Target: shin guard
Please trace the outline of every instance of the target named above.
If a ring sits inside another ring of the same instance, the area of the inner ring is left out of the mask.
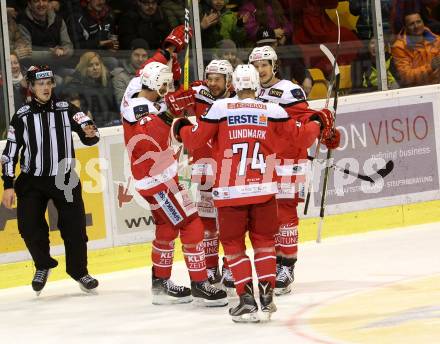
[[[152,257],[153,269],[155,277],[166,279],[170,279],[173,262],[174,252],[174,241],[172,241],[167,244],[161,244],[154,240],[152,244]]]
[[[250,260],[248,256],[244,255],[237,258],[232,259],[228,259],[228,264],[234,278],[235,287],[238,295],[242,295],[245,291],[245,285],[250,282],[252,283],[252,268]]]
[[[184,245],[183,250],[185,262],[190,276],[191,281],[199,282],[207,280],[206,264],[205,259],[205,255],[204,248],[202,243],[193,246]]]

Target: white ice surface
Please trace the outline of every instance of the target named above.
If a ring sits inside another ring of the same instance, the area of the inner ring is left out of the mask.
[[[81,292],[73,279],[48,283],[39,298],[35,296],[30,286],[0,290],[0,344],[23,343],[30,344],[49,343],[158,343],[219,343],[223,344],[240,343],[315,343],[300,334],[311,330],[302,324],[301,314],[302,310],[339,295],[344,295],[370,289],[385,283],[427,276],[440,272],[440,222],[397,230],[375,232],[359,235],[327,239],[321,244],[309,243],[301,245],[296,270],[295,290],[291,295],[277,298],[278,311],[270,324],[234,324],[227,313],[228,307],[211,309],[197,308],[190,304],[169,306],[152,306],[150,293],[151,277],[149,269],[136,269],[100,275],[99,295],[88,295]],[[176,282],[189,283],[185,267],[179,262],[173,270],[173,278]]]

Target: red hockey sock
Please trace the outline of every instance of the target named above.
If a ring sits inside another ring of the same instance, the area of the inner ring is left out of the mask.
[[[218,237],[213,237],[215,238],[206,238],[203,240],[204,248],[206,263],[207,268],[211,268],[219,266],[218,265],[219,242]]]
[[[206,264],[205,259],[205,255],[204,251],[203,244],[199,244],[194,247],[183,246],[183,250],[185,262],[190,276],[191,281],[194,281],[198,282],[207,280]]]
[[[293,226],[292,224],[284,224],[286,225],[281,225],[279,229],[279,233],[275,236],[276,244],[276,248],[277,254],[281,254],[284,256],[289,255],[287,256],[292,256],[297,254],[298,250],[298,231],[297,226]]]
[[[235,287],[238,295],[242,295],[245,291],[245,286],[248,282],[252,282],[252,268],[250,260],[248,256],[244,255],[237,258],[231,259],[228,260],[228,264],[234,278]]]
[[[152,260],[154,269],[154,273],[155,277],[163,278],[165,279],[169,279],[171,275],[172,265],[173,265],[174,249],[174,241],[170,242],[167,244],[161,244],[154,240],[152,244]]]
[[[269,281],[272,287],[275,288],[276,268],[276,255],[272,252],[259,252],[254,254],[254,263],[259,282],[260,281]]]

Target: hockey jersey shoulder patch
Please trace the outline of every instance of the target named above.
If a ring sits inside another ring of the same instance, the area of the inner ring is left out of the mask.
[[[56,103],[56,107],[59,108],[64,108],[64,109],[69,107],[69,103],[65,101],[60,101]]]
[[[21,115],[26,113],[29,112],[30,108],[30,105],[25,105],[23,106],[19,109],[18,110],[16,113],[17,115]]]
[[[303,90],[300,88],[294,88],[296,89],[292,89],[291,92],[292,96],[298,100],[305,100],[305,96]]]
[[[147,116],[149,113],[149,108],[148,104],[143,104],[133,107],[133,111],[135,119],[138,120],[145,116]]]

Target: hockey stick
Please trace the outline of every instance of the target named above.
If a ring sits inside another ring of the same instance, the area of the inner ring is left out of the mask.
[[[185,31],[184,40],[186,44],[186,47],[184,61],[184,82],[183,86],[185,91],[189,89],[189,58],[190,44],[189,46],[190,40],[189,32],[190,28],[191,11],[191,7],[192,3],[191,0],[186,0],[185,3],[185,8],[184,25]]]
[[[324,220],[326,201],[326,195],[327,189],[330,170],[330,162],[332,158],[332,150],[328,148],[326,159],[326,164],[323,181],[323,187],[321,196],[320,213],[320,220],[318,225],[318,229],[316,242],[320,243],[321,239],[322,229]],[[335,75],[335,85],[333,106],[335,119],[336,120],[337,107],[338,103],[338,98],[340,78],[340,74]],[[337,60],[340,44],[340,22],[338,12],[336,9],[336,15],[338,27],[338,44],[336,50],[334,65],[334,69],[336,72]]]
[[[335,170],[355,177],[362,180],[369,182],[373,184],[377,182],[380,177],[384,178],[393,171],[394,167],[394,162],[390,159],[385,165],[384,167],[376,171],[374,174],[370,175],[363,175],[359,173],[351,171],[352,170],[347,169],[335,164],[330,164],[330,166],[329,167]],[[315,160],[312,156],[308,156],[307,158],[312,161]]]
[[[335,90],[336,107],[337,105],[337,93],[339,86],[339,78],[340,72],[339,67],[337,63],[337,59],[340,42],[340,29],[338,23],[338,39],[336,51],[336,58],[326,46],[320,43],[320,49],[330,62],[333,67],[330,81],[326,99],[325,108],[328,108],[331,95],[334,86]],[[311,181],[308,185],[305,203],[304,211],[304,215],[307,215],[308,210],[312,191],[312,184]],[[319,138],[314,154],[314,158],[316,158],[318,154],[320,146],[320,140]],[[312,159],[311,170],[313,174],[313,161]],[[334,109],[336,113],[335,103],[334,101]],[[339,18],[337,14],[338,22],[339,24]]]

